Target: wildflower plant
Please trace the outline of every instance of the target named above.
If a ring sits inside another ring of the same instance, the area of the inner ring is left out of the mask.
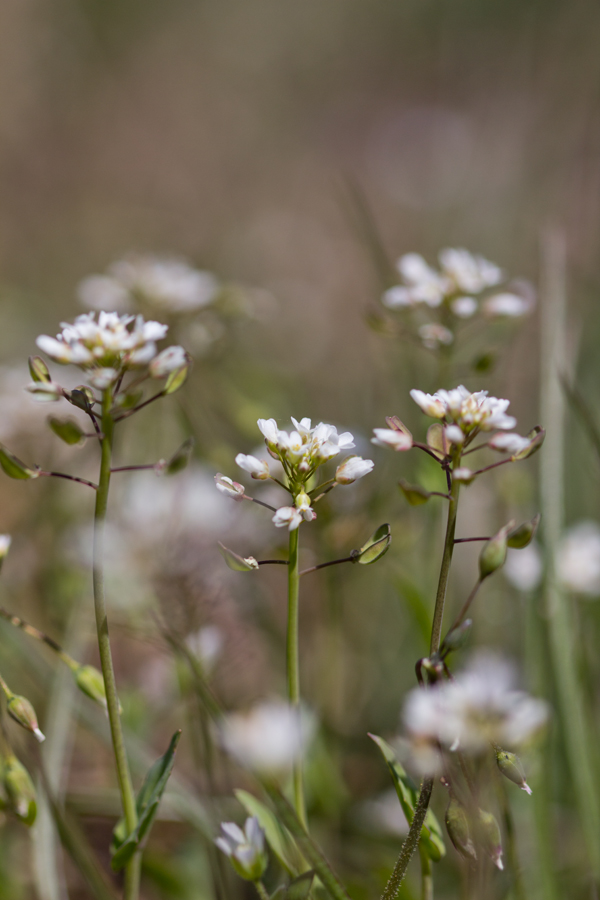
[[[115,467],[113,463],[113,441],[116,427],[148,405],[175,392],[185,382],[191,362],[183,348],[175,345],[159,351],[158,344],[166,336],[167,326],[138,316],[100,311],[78,316],[73,323],[63,323],[57,337],[42,335],[37,340],[38,347],[55,363],[77,366],[81,373],[82,383],[72,390],[55,381],[42,357],[30,358],[31,384],[26,388],[34,399],[46,402],[66,402],[86,414],[91,427],[87,433],[75,420],[50,417],[49,424],[53,432],[66,443],[80,445],[90,438],[97,443],[100,457],[98,483],[63,472],[46,471],[36,465],[26,465],[6,448],[0,445],[0,464],[8,476],[18,479],[35,479],[42,476],[68,479],[91,488],[95,493],[93,556],[93,583],[96,626],[102,672],[76,662],[49,638],[22,620],[2,611],[3,617],[33,637],[51,647],[72,672],[78,688],[107,709],[124,820],[116,827],[112,846],[113,868],[125,868],[125,899],[138,898],[142,842],[149,830],[172,767],[178,739],[175,735],[167,752],[150,771],[137,798],[134,791],[121,723],[121,711],[114,672],[105,595],[104,570],[104,529],[110,485],[114,474],[135,469],[153,469],[158,474],[174,474],[187,463],[192,448],[189,440],[169,459],[150,464]],[[2,682],[9,714],[39,739],[44,740],[33,709],[26,699],[17,696]]]
[[[460,487],[471,484],[495,468],[527,459],[541,447],[546,432],[538,425],[525,437],[512,431],[517,421],[507,413],[509,401],[489,396],[486,391],[471,392],[462,385],[452,390],[440,390],[431,395],[416,389],[410,395],[425,414],[437,421],[428,429],[425,442],[417,441],[398,417],[388,417],[387,428],[375,429],[374,444],[402,452],[415,448],[431,456],[441,467],[448,491],[431,492],[401,480],[400,489],[410,505],[421,505],[437,495],[448,504],[445,538],[432,621],[429,654],[416,662],[419,687],[407,696],[404,713],[411,758],[423,777],[420,792],[403,796],[408,805],[409,831],[382,900],[396,897],[412,854],[420,846],[424,887],[432,891],[432,875],[428,860],[435,860],[437,852],[428,852],[426,842],[436,828],[429,807],[435,777],[440,775],[451,796],[446,819],[447,832],[461,856],[473,861],[486,854],[498,868],[502,868],[502,852],[499,827],[493,814],[482,808],[477,774],[481,757],[492,754],[502,775],[529,792],[522,766],[513,751],[532,737],[543,725],[548,715],[545,704],[513,689],[511,672],[505,664],[489,657],[481,658],[472,668],[454,677],[449,669],[449,657],[464,644],[472,624],[471,608],[483,582],[504,566],[508,548],[527,548],[534,536],[540,516],[518,526],[512,520],[491,536],[455,537]],[[449,573],[457,544],[482,541],[478,574],[473,588],[444,635],[443,629]],[[391,749],[375,737],[397,781],[402,770]],[[476,468],[470,460],[491,450],[503,455],[502,459]]]

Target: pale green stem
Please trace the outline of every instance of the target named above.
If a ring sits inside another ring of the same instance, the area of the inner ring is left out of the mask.
[[[255,887],[259,896],[263,900],[269,900],[269,895],[262,882],[260,880],[254,882]]]
[[[136,801],[125,746],[120,716],[120,708],[116,685],[110,642],[105,597],[103,548],[104,542],[104,529],[110,483],[113,430],[111,411],[112,397],[108,389],[103,395],[102,418],[101,467],[95,507],[93,553],[93,579],[95,614],[100,658],[105,687],[109,721],[123,811],[128,833],[133,832],[137,824]],[[124,900],[136,900],[139,893],[140,854],[136,853],[126,866]]]
[[[298,559],[299,529],[297,528],[289,533],[288,597],[287,650],[287,675],[288,697],[291,706],[300,714],[299,636],[299,563]],[[294,765],[293,772],[293,792],[295,809],[303,826],[307,828],[307,820],[303,784],[302,760],[298,759]]]
[[[449,575],[453,553],[460,482],[453,481],[451,488],[444,547],[432,624],[430,655],[436,653],[440,646],[445,600]],[[412,823],[391,876],[382,895],[381,900],[392,900],[397,896],[413,854],[418,847],[421,831],[428,809],[433,787],[433,779],[427,777],[422,784]],[[459,465],[458,458],[455,465]]]
[[[545,595],[551,659],[555,677],[558,704],[563,726],[563,737],[574,790],[574,800],[580,816],[581,828],[590,866],[596,883],[600,881],[600,804],[591,752],[596,743],[590,732],[582,688],[577,675],[577,638],[571,599],[558,582],[553,565],[564,524],[564,428],[565,406],[559,378],[566,368],[566,268],[564,235],[555,232],[547,235],[543,248],[544,277],[541,331],[541,405],[542,419],[547,425],[547,436],[540,466],[542,513],[547,569]]]
[[[420,848],[421,866],[421,900],[433,900],[434,896],[434,890],[432,866],[432,862],[427,852],[422,848]]]

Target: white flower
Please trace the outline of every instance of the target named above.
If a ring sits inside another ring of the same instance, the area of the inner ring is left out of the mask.
[[[167,311],[177,313],[194,311],[211,304],[219,292],[219,283],[212,273],[195,269],[184,260],[166,257],[157,257],[146,255],[132,256],[110,265],[109,274],[113,280],[134,295],[139,295],[147,302]]]
[[[235,461],[238,466],[250,474],[254,479],[261,480],[265,480],[269,478],[269,467],[266,461],[260,460],[253,456],[239,453],[235,458]]]
[[[461,296],[452,300],[450,306],[453,313],[460,318],[470,318],[477,312],[477,302],[474,297],[466,296]]]
[[[59,400],[65,395],[61,386],[52,382],[32,382],[25,387],[25,390],[32,394],[34,400],[41,402],[50,402]]]
[[[279,432],[276,420],[272,418],[267,420],[263,419],[258,419],[258,427],[268,443],[276,444]]]
[[[178,345],[174,345],[160,352],[152,361],[149,368],[149,373],[152,378],[161,378],[184,367],[187,363],[187,357],[184,348]]]
[[[222,835],[215,839],[216,846],[228,856],[237,873],[243,878],[254,882],[260,879],[268,865],[268,859],[265,849],[265,834],[256,817],[246,819],[244,830],[234,823],[221,823],[221,829]]]
[[[475,477],[475,473],[471,469],[467,467],[460,467],[452,471],[452,477],[454,481],[457,481],[468,485],[473,481]]]
[[[541,552],[537,544],[533,542],[522,549],[508,549],[506,561],[502,571],[509,583],[519,591],[526,592],[535,590],[540,584],[543,572],[543,564]]]
[[[0,534],[0,560],[4,559],[8,553],[12,540],[12,536],[5,534]]]
[[[383,293],[381,300],[383,305],[390,309],[399,309],[412,307],[415,303],[414,297],[409,288],[399,285],[395,285]]]
[[[245,489],[243,485],[234,481],[230,478],[219,473],[217,473],[214,478],[217,489],[237,501],[242,501],[245,493]]]
[[[419,327],[418,332],[424,346],[428,349],[434,350],[441,345],[450,345],[454,339],[453,333],[448,329],[438,323],[428,323]]]
[[[77,287],[77,295],[81,305],[88,309],[99,311],[104,310],[112,310],[125,313],[129,308],[130,295],[127,289],[113,277],[101,275],[92,275],[82,280]]]
[[[295,507],[305,521],[312,521],[316,518],[316,514],[310,505],[310,498],[306,492],[302,491],[295,497]],[[291,526],[289,530],[293,530]]]
[[[313,718],[306,714],[302,715],[287,704],[279,701],[261,703],[245,714],[232,714],[225,717],[220,727],[221,746],[243,766],[261,775],[272,776],[284,774],[301,758],[314,733],[315,725]]]
[[[399,451],[410,450],[413,444],[412,438],[407,433],[393,429],[373,428],[375,437],[370,440],[375,445],[386,447]]]
[[[402,256],[397,263],[397,268],[409,287],[414,302],[421,302],[432,307],[436,307],[440,305],[447,289],[447,281],[427,264],[423,257],[416,253],[410,253]]]
[[[531,438],[523,437],[515,433],[500,433],[493,436],[489,442],[489,447],[495,450],[508,453],[512,455],[519,453],[527,447],[531,442]]]
[[[99,368],[91,370],[89,377],[90,384],[100,390],[103,390],[111,386],[117,379],[119,374],[116,369],[108,367],[109,368]]]
[[[508,747],[515,747],[526,742],[544,725],[548,715],[547,704],[515,689],[513,668],[504,661],[490,654],[481,653],[452,681],[440,682],[429,688],[421,688],[411,691],[405,704],[404,719],[407,728],[417,742],[438,742],[449,751],[460,747],[464,752],[477,754],[486,750],[491,742]]]
[[[530,311],[532,304],[530,300],[515,294],[506,292],[494,295],[488,298],[484,301],[483,308],[484,313],[491,317],[497,316],[518,317],[525,315]]]
[[[272,518],[272,522],[278,527],[287,527],[290,532],[297,529],[303,520],[303,514],[295,507],[286,506],[288,507],[282,507],[277,510]]]
[[[79,365],[84,365],[92,363],[94,358],[90,350],[82,346],[76,344],[72,345],[61,341],[46,335],[42,335],[37,338],[36,343],[38,347],[55,361],[64,364],[73,363]]]
[[[311,467],[320,465],[340,452],[354,447],[353,436],[348,431],[338,435],[336,426],[320,423],[311,428],[311,419],[303,418],[300,422],[292,418],[295,430],[288,432],[279,429],[274,419],[258,419],[258,427],[273,451],[278,451],[279,455],[288,459],[303,472],[309,471]]]
[[[506,430],[515,426],[517,420],[505,414],[510,401],[487,396],[487,391],[471,393],[462,385],[449,391],[441,390],[432,395],[416,390],[411,390],[410,395],[426,414],[434,418],[449,418],[467,434],[477,430],[487,431],[499,429]]]
[[[193,634],[187,636],[185,642],[190,651],[198,658],[205,673],[210,672],[221,654],[223,648],[224,638],[221,629],[213,625],[209,625],[202,628]]]
[[[444,432],[448,442],[458,445],[462,444],[465,438],[464,434],[458,425],[447,425]]]
[[[358,456],[351,456],[346,459],[336,468],[335,479],[337,483],[345,485],[350,484],[370,473],[374,467],[374,462],[371,460],[366,460]]]
[[[440,252],[439,257],[443,272],[452,279],[458,289],[470,293],[479,293],[488,287],[494,286],[502,281],[503,274],[501,269],[481,256],[476,256],[463,249],[447,248]]]
[[[582,521],[568,529],[559,546],[556,561],[557,576],[561,583],[568,589],[574,592],[591,597],[600,596],[600,526],[595,521]]]

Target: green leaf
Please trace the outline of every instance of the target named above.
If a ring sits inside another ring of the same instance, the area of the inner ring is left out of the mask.
[[[364,545],[361,549],[353,554],[353,558],[355,562],[365,565],[374,563],[386,553],[391,543],[391,532],[390,525],[386,523],[380,526]]]
[[[314,880],[315,872],[312,870],[303,874],[290,883],[285,894],[285,900],[305,900],[308,898]]]
[[[32,469],[7,450],[4,446],[0,444],[0,465],[4,471],[9,477],[22,480],[33,479],[39,477],[39,468]]]
[[[278,820],[268,807],[251,794],[243,790],[239,789],[234,792],[237,799],[245,809],[248,814],[257,818],[265,833],[266,839],[271,849],[282,865],[291,876],[296,876],[307,869],[307,865],[291,834]]]
[[[259,568],[258,562],[252,557],[244,558],[235,553],[220,542],[217,542],[219,549],[229,568],[235,571],[245,572],[258,570]]]
[[[160,468],[168,475],[174,475],[186,468],[189,463],[193,450],[195,441],[193,437],[190,437],[181,445],[167,462]]]
[[[171,373],[167,378],[163,392],[166,396],[174,393],[181,388],[187,379],[190,369],[189,363],[179,369]]]
[[[380,749],[389,768],[400,803],[409,825],[412,821],[418,797],[418,788],[398,760],[392,747],[377,735],[368,734]],[[422,827],[420,839],[421,845],[433,861],[439,861],[446,853],[440,825],[433,812],[429,809]]]
[[[137,798],[136,805],[138,817],[138,823],[134,831],[123,839],[124,831],[124,821],[119,822],[113,832],[113,841],[111,847],[111,865],[114,871],[118,871],[124,867],[131,858],[149,832],[157,813],[159,804],[174,765],[175,755],[178,743],[181,736],[181,731],[177,731],[173,736],[166,753],[155,762],[148,772]]]
[[[427,502],[431,496],[430,492],[417,485],[411,485],[403,479],[400,479],[399,486],[407,501],[410,505],[415,506],[421,505]]]
[[[78,423],[73,418],[61,419],[54,417],[49,417],[48,422],[51,429],[61,440],[70,445],[74,445],[80,443],[84,437],[84,433]]]

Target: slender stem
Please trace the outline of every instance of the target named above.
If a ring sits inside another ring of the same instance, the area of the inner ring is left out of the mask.
[[[255,887],[259,896],[263,900],[269,900],[269,895],[262,882],[259,880],[254,882]]]
[[[433,874],[432,867],[432,861],[425,849],[420,848],[421,866],[421,900],[433,900],[434,896]]]
[[[493,469],[498,467],[507,463],[513,462],[512,456],[504,459],[489,465],[473,472],[473,476],[479,475]]]
[[[98,486],[94,483],[90,481],[64,473],[54,472],[39,471],[38,474],[41,477],[55,477],[62,478],[83,484],[97,490]]]
[[[289,560],[270,559],[268,560],[258,560],[257,562],[259,566],[264,565],[272,565],[270,564],[279,565],[289,565]]]
[[[93,579],[95,614],[100,658],[105,687],[110,728],[123,811],[128,832],[133,832],[137,823],[136,803],[126,751],[120,717],[119,705],[109,635],[105,597],[103,552],[104,544],[104,529],[110,483],[113,430],[113,422],[111,414],[111,392],[107,390],[103,394],[102,421],[101,462],[99,483],[97,492],[94,523],[93,560]],[[139,893],[139,878],[140,858],[137,852],[126,867],[124,900],[136,900]]]
[[[0,618],[4,619],[14,626],[20,629],[31,637],[39,641],[44,643],[54,651],[59,657],[64,662],[68,665],[70,669],[75,670],[80,668],[80,664],[62,649],[59,644],[50,637],[20,618],[11,614],[0,606]]]
[[[480,541],[487,541],[491,539],[489,536],[476,536],[478,537],[461,538],[453,540],[455,544],[462,543]]]
[[[287,647],[287,676],[288,696],[290,704],[299,714],[300,708],[299,642],[299,571],[298,560],[299,528],[289,532],[288,600]],[[293,772],[293,791],[295,808],[303,827],[307,828],[307,821],[303,785],[302,762],[300,758],[294,765]]]
[[[448,512],[446,533],[433,617],[430,648],[430,656],[439,650],[447,586],[454,546],[457,510],[460,485],[458,481],[453,481],[451,491]]]
[[[319,564],[299,572],[300,577],[318,570],[332,566],[344,563],[350,562],[354,562],[355,556],[349,556],[347,557],[338,559]]]
[[[381,900],[394,900],[397,896],[411,858],[417,847],[420,839],[421,831],[427,812],[433,787],[433,778],[428,778],[423,781],[410,828],[393,871],[382,895]]]
[[[113,420],[113,424],[121,421],[129,417],[140,410],[156,400],[164,396],[164,391],[161,391],[153,396],[117,417]]]
[[[517,838],[514,821],[505,784],[501,784],[501,805],[504,827],[504,831],[506,838],[506,846],[507,860],[512,878],[514,896],[515,900],[526,900],[527,894],[523,881],[522,874],[517,848]]]
[[[413,442],[413,446],[424,451],[434,458],[439,464],[441,460],[441,455],[435,452],[425,444],[418,442]]]
[[[277,509],[276,508],[264,502],[257,499],[244,494],[243,497],[244,500],[248,500],[270,510],[276,513]]]
[[[121,472],[130,471],[144,470],[151,469],[155,469],[158,464],[154,463],[152,464],[145,464],[133,465],[118,467],[111,468],[111,472],[112,474]]]
[[[466,616],[471,604],[473,601],[482,583],[480,578],[476,583],[464,604],[460,612],[449,630],[451,631],[459,626]]]

